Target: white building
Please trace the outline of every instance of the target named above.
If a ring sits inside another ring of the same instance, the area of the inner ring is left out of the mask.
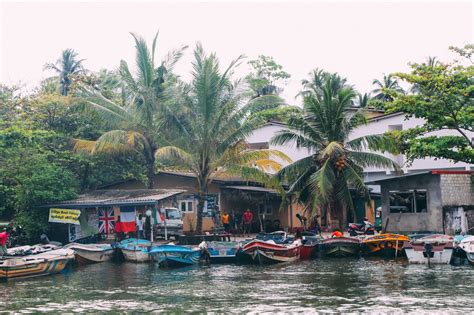
[[[416,118],[405,119],[404,113],[382,114],[373,111],[369,113],[371,117],[367,125],[359,127],[350,135],[350,139],[368,135],[381,134],[391,130],[406,130],[423,124],[423,120]],[[279,150],[287,155],[294,161],[298,160],[309,155],[309,151],[302,149],[297,149],[295,145],[277,146],[269,144],[270,139],[279,131],[287,128],[286,125],[280,122],[269,122],[255,131],[247,140],[251,148],[266,148]],[[474,165],[459,162],[455,163],[449,160],[428,158],[414,160],[410,165],[406,165],[406,159],[401,155],[395,156],[388,154],[384,154],[391,158],[401,166],[404,173],[409,173],[440,169],[447,170],[474,170]],[[365,174],[366,180],[372,180],[382,178],[392,174],[389,170],[379,169],[366,169]],[[452,130],[444,130],[431,133],[431,135],[442,135],[457,134],[457,132]],[[467,132],[469,136],[474,139],[474,133]]]

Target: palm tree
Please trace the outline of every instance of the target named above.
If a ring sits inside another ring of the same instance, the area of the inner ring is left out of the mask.
[[[278,133],[272,138],[271,143],[278,145],[284,145],[295,141],[297,148],[304,148],[311,152],[310,156],[301,159],[283,168],[277,175],[280,180],[288,182],[290,186],[289,193],[297,193],[300,202],[306,206],[306,210],[315,216],[317,211],[326,212],[328,218],[335,218],[340,226],[345,223],[347,215],[345,208],[353,211],[355,218],[355,211],[351,196],[350,189],[354,189],[365,197],[367,201],[370,200],[369,191],[363,180],[363,168],[370,167],[399,168],[394,162],[375,151],[396,151],[394,146],[384,135],[371,135],[349,140],[349,136],[353,130],[366,123],[363,107],[354,112],[351,108],[356,94],[352,88],[346,85],[334,90],[334,84],[341,78],[328,76],[321,83],[321,90],[305,92],[303,114],[289,119],[288,124],[289,128]]]
[[[120,75],[130,93],[129,102],[124,106],[117,104],[96,91],[92,90],[85,86],[86,97],[87,103],[98,111],[109,125],[115,129],[105,133],[95,141],[89,141],[81,140],[77,141],[75,147],[77,151],[86,151],[92,153],[100,152],[123,153],[134,151],[142,155],[146,164],[148,188],[153,188],[153,183],[155,159],[155,155],[163,139],[162,135],[163,127],[160,117],[164,102],[164,92],[166,84],[173,80],[170,71],[182,55],[183,51],[186,47],[170,52],[164,60],[156,67],[154,59],[158,32],[154,38],[150,51],[144,39],[136,35],[132,34],[135,41],[137,70],[136,78],[131,74],[127,62],[122,60],[120,66]]]
[[[356,106],[360,107],[361,108],[367,108],[369,107],[369,103],[371,98],[370,94],[366,93],[363,94],[359,93],[357,95]]]
[[[379,100],[383,102],[389,102],[393,100],[393,97],[388,93],[390,90],[401,93],[404,93],[404,91],[399,85],[397,80],[393,78],[392,74],[388,74],[390,75],[384,75],[383,80],[381,81],[377,79],[373,80],[373,85],[377,86],[376,87],[372,92],[375,96],[372,98]]]
[[[206,55],[199,43],[194,52],[192,79],[190,84],[182,84],[179,93],[176,97],[177,106],[184,115],[176,115],[176,110],[169,110],[169,126],[176,128],[174,132],[175,137],[169,140],[173,145],[160,148],[157,152],[157,156],[168,161],[172,160],[174,166],[191,171],[196,178],[198,204],[196,226],[196,233],[202,232],[202,220],[204,205],[208,191],[208,186],[215,176],[224,173],[230,173],[263,181],[270,180],[270,176],[266,175],[263,171],[279,170],[281,166],[270,158],[274,156],[285,160],[289,160],[284,154],[271,150],[248,150],[245,139],[253,130],[264,122],[251,114],[261,106],[265,107],[265,100],[274,99],[274,96],[263,96],[247,102],[248,91],[241,87],[240,81],[232,83],[231,76],[234,69],[242,57],[237,58],[222,72],[220,68],[218,59],[215,54]]]
[[[67,49],[62,52],[61,58],[60,58],[54,63],[47,63],[44,67],[45,71],[47,69],[53,70],[59,75],[60,91],[61,95],[66,96],[69,92],[72,81],[72,76],[80,73],[84,71],[82,63],[84,59],[77,60],[78,54],[72,49]]]
[[[319,94],[323,93],[323,89],[326,85],[326,83],[330,82],[330,86],[333,93],[345,87],[352,87],[347,83],[347,79],[340,76],[336,73],[330,73],[325,71],[321,69],[316,68],[309,73],[310,79],[302,79],[303,90],[297,95],[305,97],[306,95]]]

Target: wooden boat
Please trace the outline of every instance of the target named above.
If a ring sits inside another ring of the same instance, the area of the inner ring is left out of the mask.
[[[148,262],[150,261],[149,249],[152,245],[150,241],[139,239],[132,238],[123,241],[118,244],[117,248],[120,249],[126,261],[135,262],[135,263]]]
[[[34,255],[43,253],[61,248],[62,247],[54,244],[35,244],[37,245],[28,246],[30,245],[15,247],[9,248],[7,251],[7,256],[19,256]]]
[[[229,263],[236,262],[238,253],[241,247],[238,242],[220,242],[214,241],[207,243],[207,249],[210,255],[210,259],[211,263]]]
[[[409,238],[407,236],[399,234],[383,233],[385,234],[381,234],[367,237],[362,241],[363,253],[370,255],[374,255],[390,257],[395,257],[399,256],[404,255],[403,246],[405,242],[409,242]]]
[[[449,264],[453,253],[453,242],[454,238],[451,236],[440,234],[434,234],[416,239],[409,242],[405,242],[403,247],[410,263],[423,264]]]
[[[54,274],[62,271],[66,266],[68,262],[74,259],[74,251],[70,249],[58,249],[35,255],[29,255],[22,257],[0,260],[0,280],[6,280],[35,277]]]
[[[334,237],[332,238],[328,238],[321,240],[320,245],[320,251],[322,255],[326,256],[337,257],[341,257],[356,256],[360,254],[360,239],[353,237]]]
[[[255,239],[244,245],[242,248],[243,253],[250,256],[254,263],[263,264],[270,264],[286,262],[292,262],[298,260],[300,257],[300,253],[302,245],[300,239],[290,244],[276,244],[273,240],[263,241]]]
[[[474,236],[468,236],[464,238],[459,242],[458,247],[464,251],[466,255],[467,260],[472,264],[474,264]]]
[[[160,267],[176,267],[192,265],[197,264],[199,261],[201,250],[197,247],[189,247],[169,244],[154,246],[150,249],[149,253],[153,260],[158,263]]]
[[[110,244],[84,244],[72,243],[65,246],[67,248],[74,250],[75,254],[76,261],[81,264],[86,264],[103,262],[111,260],[114,254],[114,250]]]

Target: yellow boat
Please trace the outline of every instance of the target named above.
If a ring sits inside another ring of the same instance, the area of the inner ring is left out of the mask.
[[[401,234],[384,233],[378,235],[370,236],[364,239],[362,243],[364,253],[370,255],[380,255],[390,257],[394,257],[403,255],[403,248],[404,242],[409,242],[409,237]]]
[[[61,272],[66,266],[68,262],[74,259],[74,251],[70,249],[58,249],[35,255],[31,255],[15,258],[0,260],[0,281],[23,278],[27,278],[53,274]]]

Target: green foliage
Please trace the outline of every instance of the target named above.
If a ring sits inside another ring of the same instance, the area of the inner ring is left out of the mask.
[[[280,82],[284,82],[285,80],[290,78],[290,74],[284,71],[282,66],[274,61],[273,57],[261,55],[258,58],[250,61],[248,63],[252,68],[252,72],[248,75],[246,79],[249,84],[250,88],[253,92],[253,96],[257,97],[265,95],[278,95],[283,89],[277,85]]]
[[[394,91],[390,92],[394,100],[384,106],[388,112],[403,111],[407,117],[423,118],[424,122],[422,126],[402,132],[398,136],[403,144],[404,152],[410,161],[417,158],[429,157],[450,159],[456,162],[463,161],[471,164],[474,159],[474,149],[470,133],[474,132],[474,66],[464,66],[460,64],[444,64],[440,62],[412,64],[412,71],[408,73],[396,73],[397,77],[413,85],[415,93],[407,95]],[[452,132],[446,136],[434,136],[429,133],[440,130],[448,130]]]
[[[54,63],[47,63],[43,68],[55,71],[58,75],[58,78],[60,90],[59,91],[62,96],[67,96],[73,81],[73,76],[81,73],[84,71],[82,63],[85,59],[78,60],[77,58],[78,54],[72,49],[67,49],[62,52],[61,57]]]

